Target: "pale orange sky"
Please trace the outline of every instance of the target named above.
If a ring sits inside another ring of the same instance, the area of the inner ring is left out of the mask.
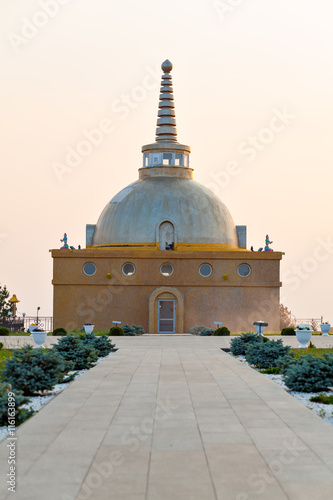
[[[142,161],[141,146],[154,141],[162,62],[168,57],[174,64],[173,77],[179,142],[192,146],[191,163],[196,180],[212,188],[229,208],[236,224],[247,224],[248,246],[261,247],[268,232],[274,249],[286,252],[282,262],[282,301],[298,317],[320,317],[333,322],[333,308],[330,290],[333,273],[332,184],[332,70],[333,36],[331,25],[333,6],[330,0],[242,0],[169,0],[117,1],[107,0],[0,0],[1,191],[2,215],[0,222],[0,282],[20,298],[19,311],[33,316],[38,305],[44,315],[52,315],[52,262],[49,249],[58,248],[64,232],[68,234],[69,244],[85,246],[85,224],[96,222],[103,208],[118,191],[135,180]],[[100,144],[94,145],[86,156],[59,175],[59,164],[66,164],[66,154],[102,123],[109,126]]]

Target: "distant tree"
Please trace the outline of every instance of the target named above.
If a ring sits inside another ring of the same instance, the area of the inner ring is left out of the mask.
[[[293,327],[295,322],[293,316],[291,312],[287,307],[282,304],[280,304],[280,329],[291,327]]]
[[[10,294],[6,286],[7,285],[3,286],[0,285],[0,318],[4,319],[4,318],[8,316],[8,312],[12,312],[12,306],[9,302],[8,299],[10,295]]]

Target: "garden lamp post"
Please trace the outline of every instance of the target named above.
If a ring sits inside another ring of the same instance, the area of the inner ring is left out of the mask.
[[[40,307],[37,307],[37,317],[36,322],[38,328],[38,312],[40,309]]]
[[[15,294],[14,294],[10,300],[9,299],[9,303],[11,303],[12,307],[12,313],[14,318],[16,317],[17,309],[17,303],[20,302],[17,298]]]
[[[257,321],[252,324],[255,326],[258,335],[262,335],[263,332],[265,327],[269,324],[262,321]]]

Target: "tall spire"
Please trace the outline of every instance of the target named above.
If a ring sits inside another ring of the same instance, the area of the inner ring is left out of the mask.
[[[158,115],[156,134],[156,142],[177,142],[176,118],[175,117],[174,101],[172,83],[172,77],[170,73],[173,67],[172,63],[168,59],[163,62],[161,67],[164,72],[162,77]]]
[[[172,63],[167,59],[161,66],[163,71],[156,134],[156,142],[142,146],[143,160],[143,166],[139,171],[140,178],[159,176],[193,178],[192,171],[189,165],[189,157],[191,149],[189,146],[177,142],[177,135],[173,93],[171,71],[173,67]]]

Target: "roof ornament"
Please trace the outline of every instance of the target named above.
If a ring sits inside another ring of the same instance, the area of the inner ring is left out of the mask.
[[[172,63],[167,59],[162,63],[161,67],[164,73],[162,77],[158,115],[156,134],[156,142],[177,142],[177,134],[173,91],[172,84],[172,77],[170,73],[173,67]]]

